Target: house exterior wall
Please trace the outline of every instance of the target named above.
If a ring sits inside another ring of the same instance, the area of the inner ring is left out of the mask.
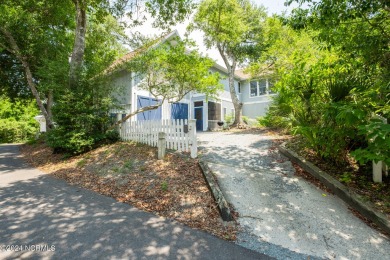
[[[266,94],[258,96],[252,97],[250,95],[250,82],[251,81],[247,80],[241,83],[241,101],[243,104],[243,116],[246,116],[250,118],[256,118],[260,116],[265,116],[268,110],[269,105],[272,103],[272,97],[276,95],[277,94]]]
[[[233,115],[234,113],[234,106],[232,102],[228,100],[221,100],[221,108],[222,112],[221,110],[222,119],[223,121],[227,120],[224,118],[228,115],[231,115],[233,110]],[[226,113],[225,111],[226,109]]]
[[[203,118],[203,130],[206,131],[209,129],[208,108],[208,101],[216,102],[221,104],[220,110],[221,120],[225,121],[226,115],[231,115],[234,111],[234,107],[232,102],[229,88],[228,75],[223,71],[213,68],[211,72],[218,72],[221,74],[221,78],[220,82],[223,86],[223,90],[219,94],[216,100],[206,100],[206,95],[199,93],[189,93],[179,102],[188,104],[188,119],[194,119],[194,102],[199,101],[203,101],[203,108],[202,112]],[[134,84],[135,79],[132,76],[130,72],[122,71],[115,76],[114,83],[118,88],[115,97],[119,104],[123,105],[123,110],[114,111],[114,113],[118,113],[118,118],[125,113],[127,114],[138,110],[137,101],[138,96],[148,97],[152,98],[152,95],[147,91],[136,86],[139,84]],[[250,118],[254,118],[265,115],[274,95],[276,94],[267,94],[254,97],[250,97],[250,80],[239,81],[236,77],[234,83],[239,100],[243,103],[243,115]],[[165,101],[161,108],[162,112],[161,119],[171,119],[171,104]],[[137,119],[136,115],[129,120],[136,121]],[[241,94],[238,87],[239,82],[241,86],[240,88]]]
[[[270,97],[269,99],[262,102],[258,102],[250,103],[252,102],[244,103],[243,106],[243,116],[246,116],[250,118],[256,118],[261,116],[265,116],[272,101],[272,100]]]
[[[126,71],[120,71],[114,76],[113,80],[113,84],[115,89],[113,95],[116,100],[117,104],[121,106],[126,112],[130,112],[130,107],[132,103],[132,80],[131,73]]]
[[[211,68],[210,71],[213,72],[219,72],[221,77],[220,82],[223,86],[223,92],[222,90],[219,94],[219,98],[223,99],[227,99],[231,100],[228,75],[226,73],[222,72],[221,71],[214,68]],[[234,84],[237,95],[238,93],[238,84],[240,82],[236,79],[234,79]],[[238,96],[240,96],[239,94]]]
[[[240,100],[244,103],[253,102],[264,102],[270,100],[270,97],[275,94],[266,94],[258,96],[251,97],[250,94],[250,81],[247,80],[241,83],[241,92],[242,90],[241,97],[242,99]]]

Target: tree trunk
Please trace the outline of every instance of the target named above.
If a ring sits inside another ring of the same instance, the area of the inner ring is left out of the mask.
[[[229,78],[229,88],[232,101],[234,106],[235,112],[235,117],[232,126],[236,126],[243,123],[242,118],[242,104],[238,98],[237,93],[234,86],[234,76],[235,66],[235,62],[233,62],[234,66],[233,65],[230,67],[230,71],[228,68]]]
[[[75,37],[72,55],[71,56],[70,64],[69,85],[72,90],[78,85],[80,78],[80,74],[82,70],[85,48],[85,39],[87,22],[86,11],[86,5],[83,0],[73,0],[76,10],[76,22]]]
[[[235,116],[234,121],[232,125],[233,127],[243,123],[242,118],[242,107],[243,105],[238,98],[237,93],[234,86],[234,74],[236,67],[236,62],[233,57],[233,59],[232,64],[230,64],[226,54],[224,52],[221,46],[218,46],[218,49],[223,59],[228,71],[229,87],[229,89],[232,101],[234,106],[235,112]]]
[[[52,115],[52,108],[54,100],[53,99],[53,90],[49,90],[47,100],[47,104],[46,108],[49,118],[53,118]],[[48,130],[49,128],[49,127],[48,123],[46,123],[47,127]]]
[[[10,49],[7,49],[12,53],[16,56],[16,57],[22,64],[28,85],[32,92],[32,93],[36,100],[38,106],[40,110],[45,118],[47,126],[47,130],[53,128],[53,124],[52,119],[47,112],[42,102],[39,94],[35,85],[29,64],[26,57],[21,54],[19,47],[16,42],[11,33],[3,27],[0,27],[0,30],[3,34],[7,40],[10,45]]]

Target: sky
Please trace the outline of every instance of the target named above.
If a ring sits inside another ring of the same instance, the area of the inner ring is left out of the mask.
[[[258,5],[263,5],[267,10],[268,15],[277,14],[281,14],[284,12],[290,13],[293,8],[299,6],[296,4],[292,4],[294,5],[287,7],[283,5],[286,0],[252,0],[252,2]],[[203,43],[203,33],[199,31],[193,31],[189,36],[189,38],[195,41],[198,47],[199,52],[206,56],[208,56],[214,60],[219,64],[225,67],[222,59],[220,55],[216,49],[206,49]],[[152,19],[150,17],[142,26],[134,27],[131,31],[135,32],[137,31],[145,35],[152,36],[161,34],[163,31],[156,29],[152,27]],[[190,19],[183,23],[176,26],[172,27],[173,30],[177,30],[180,36],[183,38],[187,27],[190,22]]]

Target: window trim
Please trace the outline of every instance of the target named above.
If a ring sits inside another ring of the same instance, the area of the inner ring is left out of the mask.
[[[258,92],[257,81],[255,81],[256,83],[256,93],[253,97],[252,94],[252,85],[250,84],[254,81],[250,81],[249,84],[249,97],[252,98],[257,97],[258,96]]]
[[[269,79],[267,78],[264,79],[260,79],[254,80],[249,81],[249,98],[255,98],[264,96],[268,96],[276,93],[270,93],[269,86]],[[266,89],[264,94],[260,95],[260,82],[261,80],[265,80],[266,84]],[[251,88],[251,82],[256,82],[256,95],[252,96],[251,93],[252,89]]]

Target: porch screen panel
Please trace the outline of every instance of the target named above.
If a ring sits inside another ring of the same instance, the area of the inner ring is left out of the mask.
[[[209,101],[208,104],[208,120],[221,120],[221,104],[219,103]]]

